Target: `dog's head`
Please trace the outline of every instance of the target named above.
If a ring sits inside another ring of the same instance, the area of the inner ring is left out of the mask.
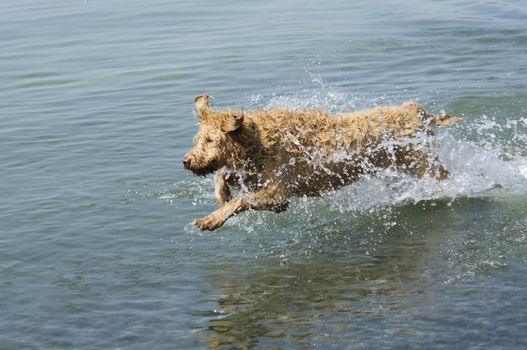
[[[244,115],[243,111],[220,110],[214,110],[209,107],[209,95],[203,95],[195,98],[195,103],[196,115],[199,122],[199,129],[194,138],[195,146],[183,157],[183,166],[197,175],[204,176],[213,172],[225,166],[231,166],[242,161],[245,153],[244,149],[237,137],[243,128],[244,120]]]

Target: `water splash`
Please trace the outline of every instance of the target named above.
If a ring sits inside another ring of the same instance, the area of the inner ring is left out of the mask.
[[[449,178],[441,182],[426,176],[419,179],[398,171],[391,167],[378,172],[375,176],[365,175],[357,182],[322,198],[304,198],[294,199],[287,213],[274,221],[275,229],[291,230],[295,224],[299,231],[317,227],[321,217],[330,218],[338,223],[340,219],[330,213],[335,212],[350,215],[360,215],[367,213],[389,212],[389,208],[429,201],[442,201],[449,205],[459,198],[485,198],[512,194],[523,196],[527,195],[527,117],[509,117],[499,118],[484,116],[466,116],[463,122],[447,128],[437,130],[437,135],[432,139],[420,140],[431,144],[433,152],[450,173]],[[365,98],[340,92],[330,87],[326,87],[322,90],[306,91],[292,95],[251,96],[250,102],[255,105],[262,105],[266,108],[280,107],[301,108],[318,108],[335,112],[355,110],[361,108],[393,103],[384,98]],[[276,216],[268,213],[245,213],[230,221],[232,225],[247,232],[259,232],[263,226],[269,228],[269,223]],[[200,198],[194,199],[193,204],[199,206],[206,205],[215,206],[212,191],[212,180],[195,180],[191,186],[196,186]],[[306,149],[304,154],[312,162],[316,164],[318,157],[314,149]],[[181,192],[177,183],[176,188],[160,198],[171,199]],[[335,153],[334,158],[350,157],[351,155]],[[284,166],[294,166],[298,159],[292,159]],[[331,170],[321,166],[319,170],[327,172]],[[295,135],[290,133],[291,142],[295,142]],[[295,223],[295,217],[303,218]],[[185,181],[181,186],[190,186]],[[387,216],[386,223],[392,220]],[[381,221],[383,215],[378,215]]]
[[[500,119],[484,115],[472,117],[468,115],[463,122],[448,128],[436,131],[438,135],[432,142],[434,151],[451,174],[447,181],[437,182],[427,178],[421,179],[410,178],[400,173],[395,173],[390,169],[374,177],[353,186],[365,186],[365,193],[371,193],[375,188],[381,194],[377,197],[390,198],[387,203],[385,198],[377,204],[393,204],[403,203],[407,200],[416,202],[429,199],[486,196],[489,191],[499,189],[522,195],[527,194],[527,117],[504,116]],[[331,87],[326,87],[322,90],[308,91],[294,95],[274,95],[267,98],[266,109],[281,106],[293,108],[318,108],[335,112],[340,112],[393,103],[385,97],[369,98],[342,93]],[[379,178],[391,191],[379,190]],[[259,96],[259,103],[266,98]]]

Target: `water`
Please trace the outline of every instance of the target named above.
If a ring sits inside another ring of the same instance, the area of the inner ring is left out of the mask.
[[[527,103],[527,7],[523,1],[445,1],[441,2],[291,1],[268,3],[153,1],[51,1],[4,2],[0,7],[0,177],[0,349],[123,348],[127,349],[256,348],[523,348],[527,346]],[[439,131],[435,148],[453,175],[442,184],[387,172],[378,178],[365,179],[324,199],[295,199],[288,211],[281,214],[249,212],[232,219],[218,231],[201,233],[191,223],[215,208],[211,180],[195,178],[179,163],[197,129],[191,110],[194,95],[211,92],[217,107],[315,107],[337,112],[416,99],[431,111],[463,115],[464,122]]]

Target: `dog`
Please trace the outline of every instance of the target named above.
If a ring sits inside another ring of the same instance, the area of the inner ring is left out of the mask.
[[[357,181],[361,175],[374,174],[380,170],[395,166],[418,177],[428,175],[442,181],[448,176],[448,172],[431,152],[429,142],[433,127],[447,125],[460,119],[449,115],[437,116],[429,114],[418,104],[412,101],[396,106],[380,107],[358,111],[335,114],[316,109],[302,109],[298,110],[286,108],[244,110],[214,109],[209,106],[209,94],[195,97],[194,106],[200,129],[194,137],[195,146],[182,159],[185,168],[200,176],[215,173],[215,196],[220,205],[219,209],[206,216],[195,221],[195,225],[202,230],[214,230],[220,227],[232,216],[247,210],[268,210],[278,213],[287,209],[291,196],[320,196]],[[231,195],[231,187],[244,190],[244,194],[236,196]]]

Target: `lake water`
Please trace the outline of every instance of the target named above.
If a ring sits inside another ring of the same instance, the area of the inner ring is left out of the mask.
[[[328,349],[437,348],[452,349],[527,348],[527,5],[524,0],[498,1],[287,1],[265,2],[207,1],[32,1],[4,1],[0,6],[0,273],[0,349],[244,349],[315,348]],[[326,198],[295,199],[286,213],[250,212],[239,215],[215,232],[199,232],[192,223],[215,208],[211,179],[196,178],[182,168],[181,157],[191,146],[197,127],[193,114],[193,97],[205,92],[213,93],[216,107],[310,107],[340,112],[416,99],[432,112],[463,115],[464,121],[439,131],[435,148],[452,175],[442,183],[389,173],[363,180]]]

